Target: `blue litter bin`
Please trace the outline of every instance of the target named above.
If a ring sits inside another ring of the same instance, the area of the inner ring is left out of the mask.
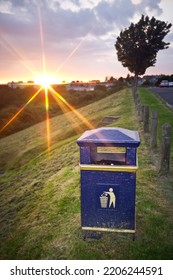
[[[81,186],[81,223],[84,236],[87,233],[115,232],[135,234],[135,211],[136,189],[136,172],[138,168],[137,157],[137,148],[140,143],[139,135],[137,131],[133,131],[121,128],[111,128],[105,127],[86,131],[77,141],[80,148],[80,164]]]

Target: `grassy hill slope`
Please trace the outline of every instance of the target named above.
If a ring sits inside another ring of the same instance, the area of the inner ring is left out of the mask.
[[[49,152],[47,151],[46,128],[45,122],[41,123],[0,140],[0,155],[1,161],[0,170],[5,173],[0,177],[0,258],[5,259],[158,259],[171,258],[173,249],[171,236],[173,227],[170,216],[172,212],[170,205],[164,196],[162,189],[158,187],[156,169],[148,153],[148,148],[142,135],[142,143],[139,149],[139,165],[137,189],[137,238],[135,242],[128,238],[114,234],[106,234],[101,240],[82,239],[80,220],[80,194],[79,149],[75,140],[88,128],[71,112],[66,114],[52,118],[50,123],[51,131],[51,147]],[[132,129],[140,129],[130,91],[126,89],[79,109],[80,113],[97,127],[104,116],[113,115],[120,118],[112,125]]]
[[[22,130],[40,122],[45,120],[45,92],[43,89],[35,96],[35,95],[39,88],[35,88],[31,86],[21,89],[20,88],[12,89],[7,86],[0,85],[0,138],[14,133],[18,131]],[[68,91],[65,85],[56,85],[52,86],[52,89],[61,94],[62,98],[65,98],[70,104],[76,108],[80,108],[99,100],[103,98],[107,95],[110,95],[124,88],[124,84],[118,83],[112,87],[107,89],[103,86],[97,86],[93,92]],[[58,115],[62,114],[61,107],[55,101],[55,95],[52,96],[50,89],[48,94],[49,104],[49,115],[51,118]],[[5,124],[19,111],[21,112],[16,119],[11,124],[1,131]],[[32,99],[33,102],[28,101]],[[23,111],[23,105],[25,108]]]

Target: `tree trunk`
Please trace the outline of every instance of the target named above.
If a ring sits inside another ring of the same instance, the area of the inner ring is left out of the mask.
[[[138,74],[135,74],[134,79],[134,87],[136,90],[137,92],[138,84]]]

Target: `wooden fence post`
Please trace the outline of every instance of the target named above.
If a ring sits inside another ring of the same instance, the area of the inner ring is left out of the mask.
[[[138,108],[140,110],[138,111],[139,117],[139,121],[142,122],[143,122],[143,117],[144,119],[143,115],[144,117],[144,105],[142,105],[141,102]]]
[[[143,119],[144,123],[144,132],[149,132],[149,107],[148,106],[144,106],[144,121]]]
[[[165,123],[162,127],[162,137],[161,148],[161,152],[160,167],[159,172],[161,175],[165,175],[169,172],[170,164],[170,159],[171,141],[171,126],[169,124]]]
[[[136,108],[138,106],[139,96],[137,90],[135,93],[135,102]]]
[[[151,112],[151,128],[150,143],[150,147],[153,149],[157,147],[157,134],[158,118],[158,112],[159,111],[155,110]]]
[[[132,87],[132,93],[134,100],[136,99],[136,92],[137,92],[135,87]],[[137,101],[135,101],[135,102],[136,102]]]

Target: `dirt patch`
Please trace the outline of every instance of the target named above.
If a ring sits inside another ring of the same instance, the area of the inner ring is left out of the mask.
[[[113,123],[114,122],[119,121],[117,120],[121,117],[115,116],[107,116],[105,117],[104,117],[100,124],[100,126],[106,126]]]

